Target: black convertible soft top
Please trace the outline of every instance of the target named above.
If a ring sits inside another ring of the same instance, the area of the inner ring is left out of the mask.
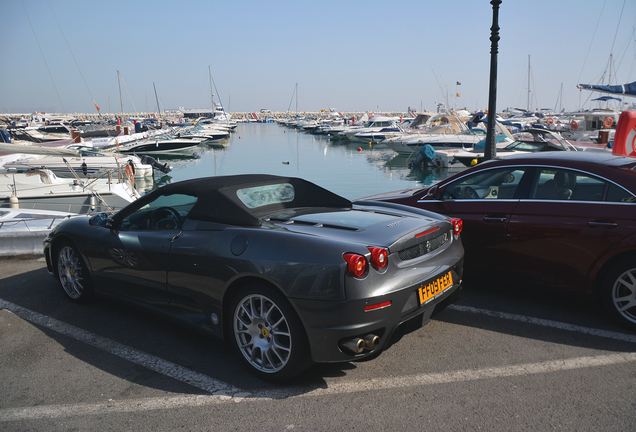
[[[288,208],[311,207],[334,208],[352,208],[352,202],[315,184],[300,178],[260,174],[246,174],[244,175],[220,176],[192,179],[169,184],[161,187],[139,199],[141,204],[152,201],[160,195],[185,194],[197,196],[197,201],[188,214],[188,218],[240,226],[260,226],[261,222],[258,217],[276,210]],[[255,208],[248,208],[237,196],[238,189],[285,183],[291,184],[294,189],[294,197],[292,201],[266,205]]]

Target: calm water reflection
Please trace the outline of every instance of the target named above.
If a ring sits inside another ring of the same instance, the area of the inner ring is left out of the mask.
[[[411,170],[406,166],[409,159],[377,144],[373,145],[331,141],[326,137],[312,135],[272,123],[239,124],[238,130],[232,134],[225,148],[201,147],[199,159],[172,159],[158,158],[162,162],[166,161],[174,167],[171,173],[162,177],[156,177],[155,181],[137,187],[146,191],[170,182],[208,176],[261,173],[304,178],[349,199],[354,199],[374,194],[432,184],[450,175],[446,169],[422,169]]]

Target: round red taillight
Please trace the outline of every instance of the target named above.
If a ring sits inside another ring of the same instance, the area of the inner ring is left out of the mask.
[[[342,256],[348,264],[348,271],[353,275],[357,277],[362,276],[365,272],[367,268],[367,263],[366,258],[362,255],[350,253],[346,253]]]
[[[371,253],[371,265],[377,269],[381,269],[387,266],[388,262],[388,253],[385,248],[375,247],[368,247],[368,249]]]
[[[454,218],[449,220],[451,222],[453,229],[453,233],[455,236],[459,236],[463,229],[463,223],[462,219],[458,218]]]

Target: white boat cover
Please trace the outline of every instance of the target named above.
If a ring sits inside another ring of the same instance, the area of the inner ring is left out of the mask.
[[[27,154],[52,155],[55,156],[81,156],[80,151],[63,148],[39,146],[35,145],[22,145],[16,144],[0,143],[0,152]]]

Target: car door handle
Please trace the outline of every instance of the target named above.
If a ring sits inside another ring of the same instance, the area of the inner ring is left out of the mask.
[[[617,227],[619,225],[615,222],[609,221],[591,221],[587,223],[587,227],[594,228],[609,229]]]
[[[481,220],[485,223],[493,224],[498,223],[504,223],[508,221],[507,217],[503,216],[486,216]]]

